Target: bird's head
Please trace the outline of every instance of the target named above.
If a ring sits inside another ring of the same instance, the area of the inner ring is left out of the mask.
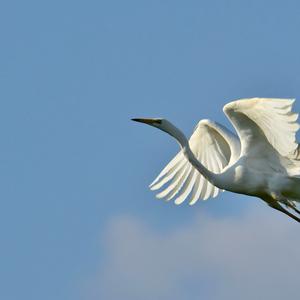
[[[183,143],[187,142],[186,141],[186,139],[182,132],[172,124],[172,123],[165,119],[159,118],[133,118],[132,121],[141,122],[139,123],[144,123],[157,128],[169,134],[175,138]]]

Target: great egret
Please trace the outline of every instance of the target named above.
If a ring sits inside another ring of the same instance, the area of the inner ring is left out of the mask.
[[[296,133],[300,126],[297,122],[298,114],[292,113],[293,99],[251,98],[253,99],[242,99],[228,103],[224,106],[223,110],[237,132],[237,136],[229,130],[216,122],[208,120],[201,120],[197,125],[189,141],[182,132],[166,119],[155,118],[151,119],[137,118],[132,120],[150,125],[164,131],[172,136],[179,142],[181,150],[160,173],[150,186],[151,190],[158,190],[167,184],[167,187],[157,194],[157,198],[175,199],[175,204],[180,204],[190,196],[189,204],[194,204],[199,198],[204,200],[210,197],[216,197],[220,191],[226,190],[236,193],[259,197],[271,207],[284,213],[300,223],[300,218],[293,214],[287,209],[291,209],[298,214],[300,213],[295,204],[300,202],[300,147],[296,141]]]

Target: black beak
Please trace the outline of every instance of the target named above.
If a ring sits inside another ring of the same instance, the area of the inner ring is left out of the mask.
[[[152,124],[157,122],[157,120],[148,118],[134,118],[130,120],[134,121],[139,122],[147,124],[152,125]]]

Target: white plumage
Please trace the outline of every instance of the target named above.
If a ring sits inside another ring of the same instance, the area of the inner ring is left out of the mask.
[[[211,197],[216,197],[220,190],[201,175],[194,167],[184,177],[184,172],[191,165],[184,155],[182,149],[170,163],[166,166],[155,180],[150,186],[151,190],[156,190],[160,188],[166,183],[171,181],[167,188],[157,195],[158,198],[166,197],[167,201],[177,196],[174,203],[178,204],[182,203],[188,196],[191,192],[193,193],[189,204],[193,204],[200,198],[205,200]],[[189,141],[190,148],[198,160],[211,171],[215,173],[220,173],[230,161],[231,153],[230,145],[219,132],[224,132],[227,130],[219,125],[208,120],[202,120],[197,125]],[[227,131],[227,134],[232,140],[237,139],[233,134]],[[178,179],[180,182],[181,190],[175,186]],[[238,146],[238,141],[235,142]]]
[[[292,113],[293,99],[252,98],[239,100],[226,104],[223,109],[236,131],[236,135],[218,123],[207,120],[203,120],[198,123],[189,141],[185,137],[181,131],[165,119],[132,119],[156,127],[172,135],[180,144],[181,150],[166,166],[150,186],[151,190],[160,190],[157,195],[158,198],[164,198],[168,201],[172,199],[176,204],[180,204],[186,200],[192,205],[199,199],[205,200],[211,197],[216,197],[220,191],[225,190],[260,197],[272,207],[283,212],[298,221],[300,220],[279,204],[283,204],[299,213],[294,204],[300,201],[300,163],[299,159],[300,147],[296,141],[296,133],[299,128],[297,121],[298,114]]]

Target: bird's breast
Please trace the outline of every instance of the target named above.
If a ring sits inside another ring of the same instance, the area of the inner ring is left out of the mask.
[[[223,184],[222,188],[229,191],[237,193],[245,194],[254,196],[259,195],[267,188],[266,176],[263,173],[257,172],[254,170],[250,169],[242,164],[236,164],[229,168],[223,173],[221,174],[222,178],[222,184]]]

